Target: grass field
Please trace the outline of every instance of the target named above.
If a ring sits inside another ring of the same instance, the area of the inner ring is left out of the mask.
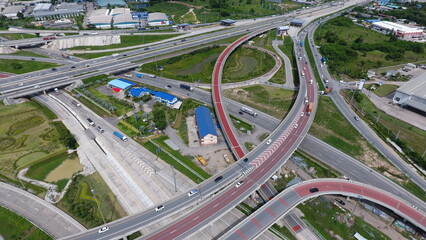
[[[120,53],[125,52],[130,50],[120,50],[122,51],[105,52],[91,53],[73,54],[73,56],[79,57],[85,59],[92,59],[101,57],[105,56],[109,56],[116,53]]]
[[[407,142],[408,145],[415,151],[421,154],[425,151],[426,131],[420,129],[407,123],[400,120],[389,115],[375,107],[373,103],[368,99],[365,95],[359,103],[355,101],[359,108],[362,108],[368,115],[372,115],[375,119],[380,115],[379,121],[394,133],[395,137],[399,133],[398,138],[399,138]],[[372,121],[367,121],[370,123]]]
[[[295,93],[294,91],[277,88],[269,86],[259,85],[255,85],[251,86],[232,89],[228,89],[223,92],[225,96],[234,100],[240,102],[253,108],[269,114],[279,119],[283,119],[290,109],[293,104]]]
[[[21,34],[17,33],[0,33],[0,37],[7,38],[5,39],[12,40],[28,39],[31,38],[36,38],[38,37],[34,34],[30,34],[24,33]]]
[[[219,55],[226,48],[222,47],[207,47],[207,48],[194,51],[190,53],[158,61],[145,64],[141,67],[141,71],[155,74],[164,77],[190,82],[211,83],[211,77],[214,65]],[[272,69],[275,62],[271,56],[258,50],[245,48],[239,48],[238,50],[233,52],[227,61],[225,65],[223,77],[223,83],[243,81],[257,77],[264,74]],[[157,70],[156,66],[163,66],[163,70]]]
[[[339,174],[335,172],[332,168],[328,166],[323,163],[319,163],[306,155],[298,151],[296,151],[293,155],[297,156],[302,157],[310,169],[311,167],[315,168],[316,173],[313,175],[318,178],[336,178],[340,175]]]
[[[2,67],[2,72],[7,72],[11,73],[20,74],[46,69],[59,66],[61,65],[50,63],[33,61],[17,60],[0,59],[0,64]]]
[[[201,179],[179,163],[163,151],[157,152],[159,153],[156,152],[158,148],[153,144],[150,142],[146,142],[141,145],[144,147],[148,150],[155,154],[164,161],[168,164],[172,165],[175,169],[183,174],[189,178],[196,183],[200,183],[204,180]],[[176,155],[173,154],[175,153],[169,152],[174,156],[182,161],[189,167],[193,169],[206,178],[210,177],[210,175],[200,168],[194,163],[190,157],[185,156],[179,157]],[[162,148],[165,144],[163,142],[161,146]],[[157,141],[156,143],[161,143],[161,141],[159,142]],[[165,149],[169,149],[168,145],[167,148]]]
[[[100,46],[79,46],[68,49],[70,50],[98,50],[111,49],[118,48],[127,47],[145,44],[159,41],[171,38],[179,35],[181,34],[167,34],[165,35],[125,35],[121,36],[121,43],[119,44],[115,44]]]
[[[52,239],[51,237],[39,229],[24,218],[5,208],[0,207],[0,222],[3,224],[0,224],[0,235],[5,239],[18,239],[39,240],[45,240]]]
[[[64,151],[65,149],[64,145],[60,142],[58,130],[56,126],[51,124],[51,120],[56,118],[55,114],[45,107],[40,105],[36,102],[29,101],[20,104],[5,106],[0,106],[0,132],[0,174],[1,174],[13,180],[18,169],[38,161],[42,158]],[[33,119],[39,119],[44,120],[38,122]]]
[[[28,51],[23,50],[19,50],[21,51],[18,51],[14,53],[8,54],[3,54],[6,55],[10,55],[21,56],[36,57],[40,57],[47,58],[47,56],[43,55]]]
[[[317,45],[322,46],[333,45],[337,52],[342,52],[341,49],[346,48],[351,48],[351,45],[359,38],[361,38],[361,43],[366,45],[379,44],[389,42],[389,36],[369,29],[369,28],[359,26],[354,23],[350,23],[349,25],[339,25],[340,19],[342,18],[337,18],[322,25],[315,31],[315,41]],[[325,54],[328,60],[329,65],[335,74],[346,74],[351,72],[351,75],[355,75],[355,72],[365,72],[370,69],[374,69],[389,66],[401,64],[409,62],[417,62],[426,60],[426,54],[422,53],[416,53],[412,51],[404,51],[403,56],[400,60],[385,60],[387,53],[378,50],[366,51],[355,50],[353,50],[357,57],[344,60],[337,60],[337,54],[333,54],[329,56]],[[336,40],[330,39],[327,43],[326,33],[330,34],[330,32],[336,34],[337,38]],[[324,47],[319,50],[324,54]],[[346,42],[347,46],[338,42]],[[342,54],[342,56],[346,56],[349,54]],[[334,62],[334,57],[337,61]],[[423,43],[423,49],[425,50]],[[341,50],[337,50],[338,47]]]
[[[102,218],[97,206],[96,200],[99,204],[106,221],[109,222],[126,216],[125,212],[122,208],[111,190],[101,177],[97,171],[96,173],[84,177],[80,175],[77,176],[62,200],[56,205],[69,214],[86,227],[91,228],[103,224]],[[92,195],[91,189],[95,190],[96,198]]]
[[[230,115],[232,122],[235,128],[244,133],[248,133],[246,132],[249,131],[253,132],[255,126],[248,123],[236,117],[237,116]]]
[[[348,224],[349,219],[346,213],[333,205],[333,203],[320,197],[309,201],[304,205],[299,205],[298,208],[305,214],[304,218],[324,237],[328,239],[337,239],[332,236],[331,232],[339,236],[339,239],[355,239],[353,236],[356,231],[363,236],[368,236],[368,239],[375,240],[389,240],[391,239],[369,224],[365,222],[359,217],[355,217],[355,222],[351,225]]]
[[[380,97],[384,97],[395,91],[399,86],[395,85],[387,84],[383,84],[385,85],[377,86],[376,84],[376,88],[377,89],[373,90],[374,94],[375,94]],[[365,87],[368,88],[368,86]]]

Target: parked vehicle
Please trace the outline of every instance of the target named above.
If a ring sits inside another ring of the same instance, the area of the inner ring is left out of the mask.
[[[157,212],[162,211],[160,210],[164,209],[164,205],[161,205],[155,208],[156,213]]]
[[[206,167],[207,163],[203,158],[204,157],[200,156],[199,155],[198,160],[204,167],[205,165]]]
[[[184,84],[180,84],[180,88],[185,89],[189,91],[194,91],[194,88],[188,85]]]
[[[132,78],[132,74],[128,73],[129,74],[124,74],[125,78],[126,77]]]
[[[230,162],[230,160],[227,154],[225,154],[223,155],[225,162],[229,164]]]
[[[123,135],[116,131],[114,131],[114,135],[118,137],[122,140],[126,142],[128,140],[126,136]]]

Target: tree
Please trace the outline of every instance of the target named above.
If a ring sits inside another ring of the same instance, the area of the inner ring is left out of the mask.
[[[254,15],[255,13],[255,11],[252,7],[249,11],[250,16],[251,15]]]
[[[24,14],[22,12],[18,12],[17,15],[18,19],[23,20],[24,18]]]
[[[355,41],[355,43],[362,43],[363,41],[363,39],[362,35],[358,37]]]

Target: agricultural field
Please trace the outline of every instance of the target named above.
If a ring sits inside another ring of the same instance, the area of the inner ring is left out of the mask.
[[[14,239],[43,240],[47,240],[52,239],[51,237],[31,223],[24,218],[5,208],[0,207],[0,235],[5,239]]]
[[[5,72],[17,74],[21,74],[40,70],[56,67],[60,66],[61,65],[51,63],[32,61],[20,60],[16,60],[0,59],[0,64],[2,67],[2,72]]]
[[[15,180],[15,174],[21,169],[29,166],[43,159],[46,159],[59,153],[66,151],[67,147],[75,148],[76,144],[73,137],[61,122],[52,122],[57,117],[50,110],[34,101],[28,101],[23,103],[9,106],[0,106],[0,135],[0,174],[11,180]]]
[[[399,40],[384,34],[376,32],[365,27],[359,26],[354,23],[348,18],[342,16],[333,19],[320,26],[315,33],[315,41],[317,45],[321,46],[320,51],[328,60],[330,70],[335,74],[343,77],[358,78],[365,78],[367,70],[372,69],[401,64],[401,63],[425,61],[426,57],[425,51],[426,44]]]
[[[150,73],[169,78],[190,82],[211,83],[211,77],[214,65],[219,55],[226,48],[217,46],[212,46],[196,50],[186,54],[145,64],[141,67],[141,71]],[[240,48],[231,54],[225,65],[223,77],[223,83],[235,82],[248,80],[263,75],[272,69],[275,63],[272,56],[256,49]],[[162,66],[163,70],[157,69],[157,66]]]
[[[119,44],[115,44],[100,46],[79,46],[68,49],[70,50],[101,50],[119,48],[127,47],[146,44],[163,40],[178,36],[181,34],[166,34],[164,35],[125,35],[121,36],[121,43]]]
[[[287,113],[288,113],[292,106],[296,96],[294,91],[283,89],[262,85],[254,85],[245,87],[230,89],[226,89],[223,95],[234,100],[271,115],[279,119],[283,119]]]
[[[87,228],[92,228],[103,224],[102,217],[97,205],[98,203],[107,222],[110,222],[126,216],[125,210],[123,210],[115,196],[98,172],[91,175],[85,177],[77,175],[74,179],[63,199],[57,204],[57,206],[72,216]],[[94,190],[96,197],[91,193],[92,188]]]

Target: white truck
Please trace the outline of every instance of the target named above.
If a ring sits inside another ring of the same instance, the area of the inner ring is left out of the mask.
[[[243,106],[240,110],[243,112],[253,116],[254,117],[258,116],[256,115],[258,114],[251,109],[244,107]]]

